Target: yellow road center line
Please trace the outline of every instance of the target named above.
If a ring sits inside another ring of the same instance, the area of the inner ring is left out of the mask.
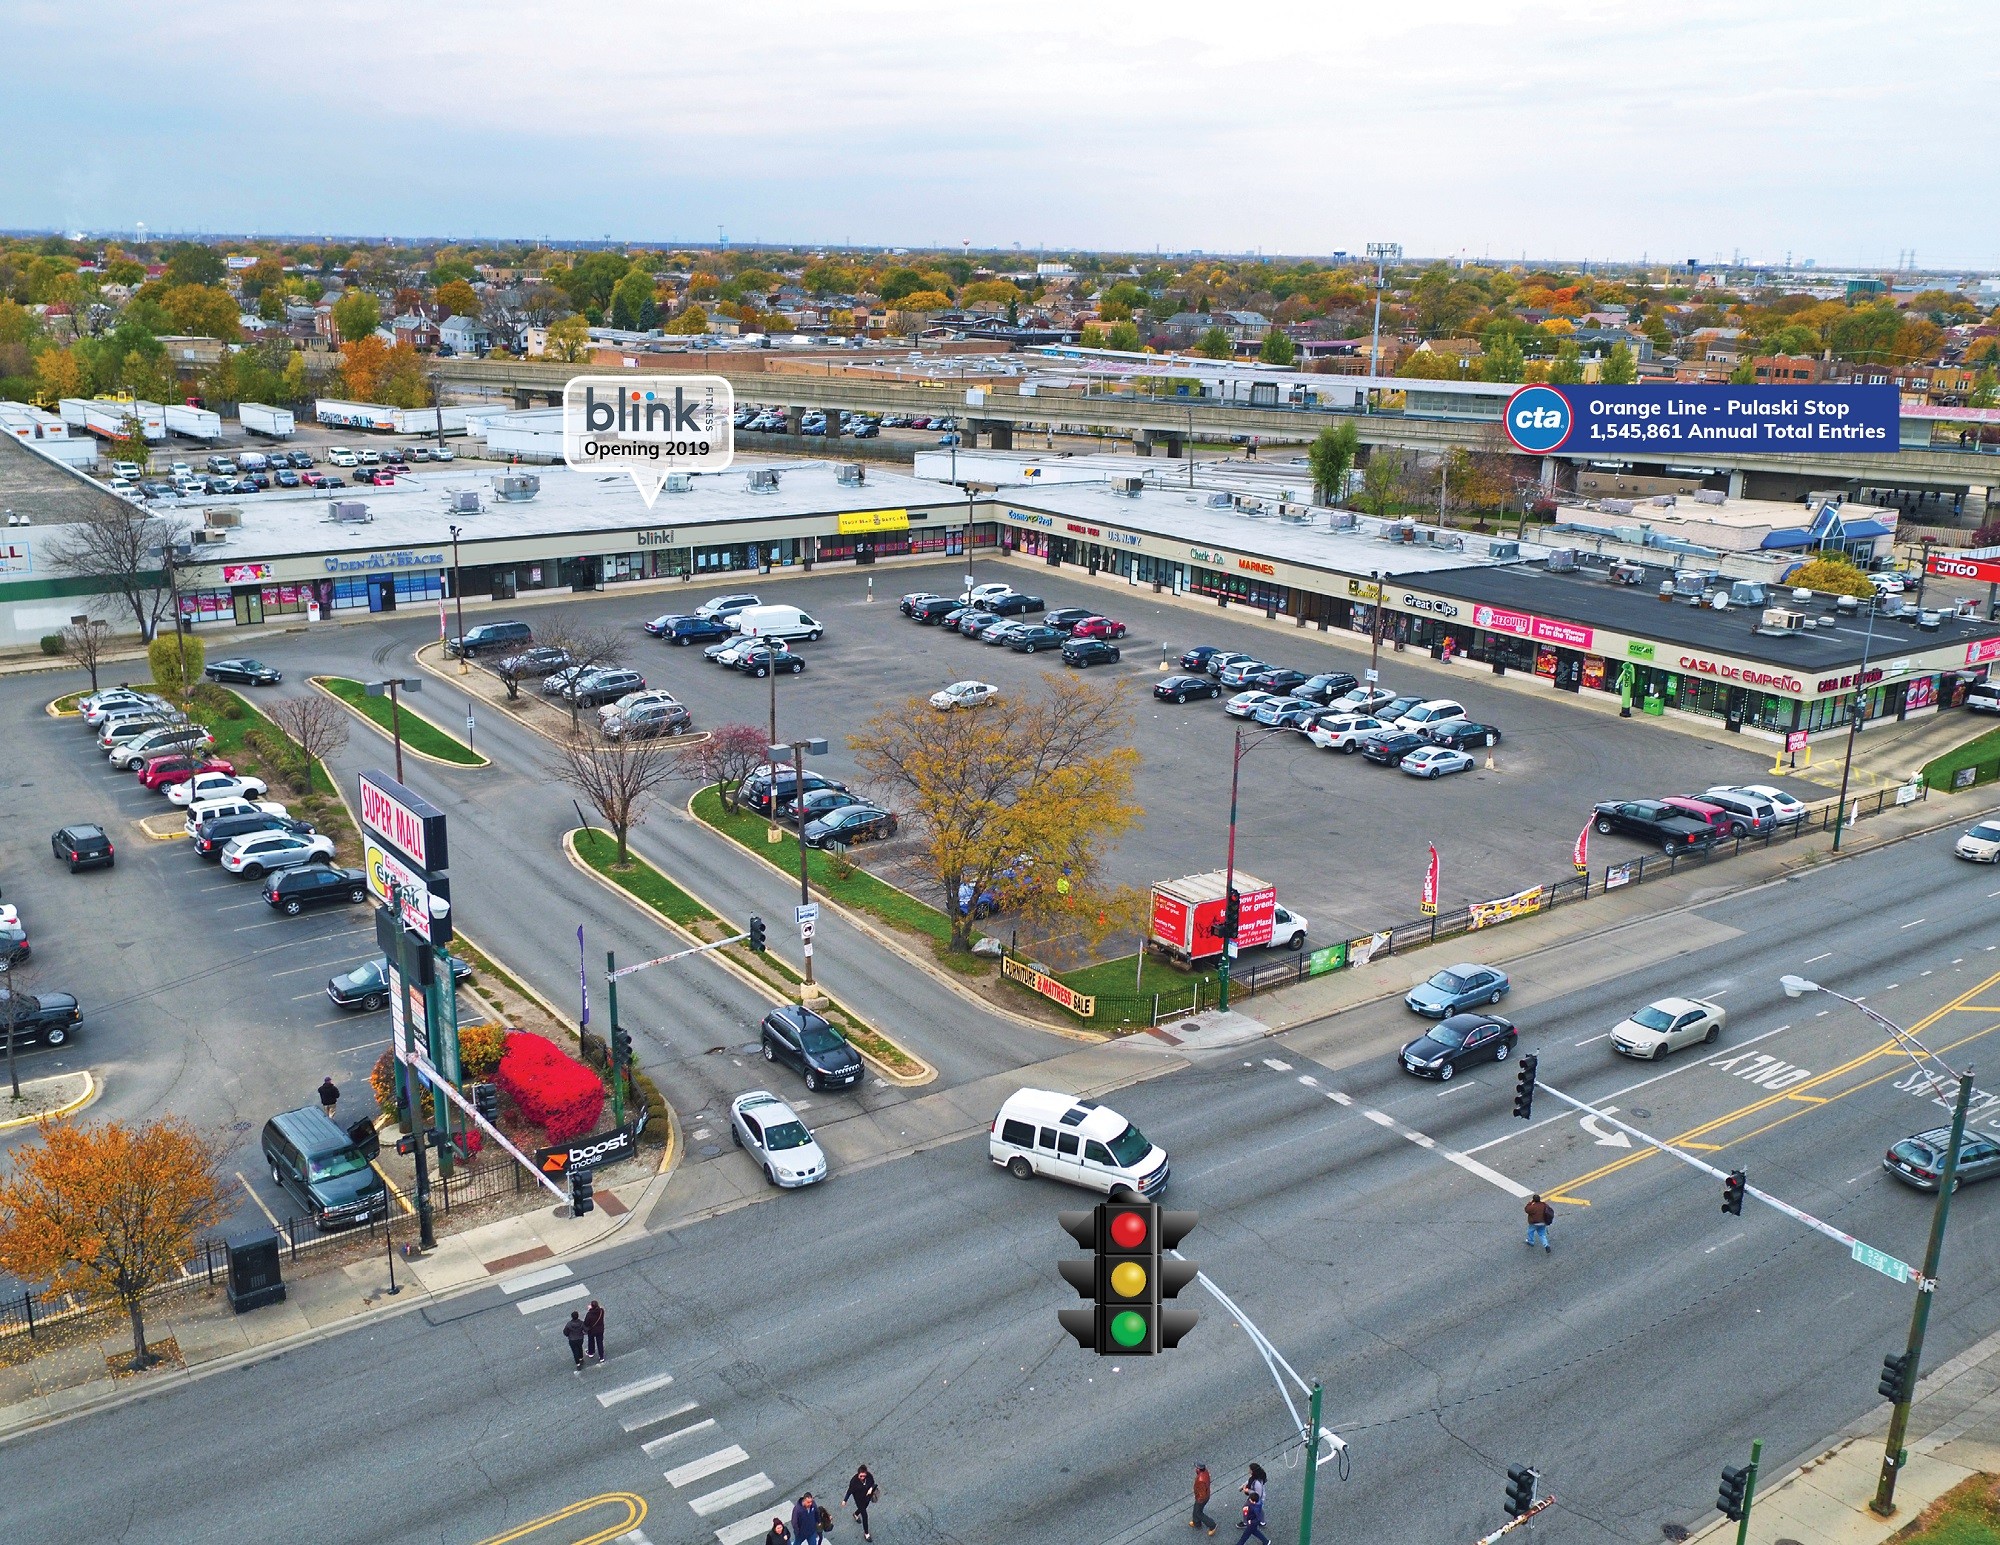
[[[619,1521],[572,1540],[566,1538],[562,1545],[602,1545],[637,1527],[647,1515],[647,1504],[643,1498],[634,1493],[616,1492],[592,1497],[483,1541],[479,1545],[506,1545],[559,1525],[592,1510],[609,1506],[618,1506],[624,1510],[624,1517]]]

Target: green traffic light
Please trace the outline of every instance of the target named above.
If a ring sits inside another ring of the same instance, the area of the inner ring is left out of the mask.
[[[1147,1334],[1147,1324],[1144,1316],[1137,1312],[1128,1310],[1120,1313],[1112,1318],[1110,1325],[1111,1336],[1121,1347],[1132,1348],[1140,1346],[1145,1342]]]

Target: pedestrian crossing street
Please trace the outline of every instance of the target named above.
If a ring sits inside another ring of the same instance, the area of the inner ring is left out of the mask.
[[[700,1402],[674,1396],[674,1374],[655,1368],[652,1352],[642,1349],[586,1366],[585,1376],[611,1376],[621,1381],[595,1394],[597,1403],[649,1460],[669,1462],[662,1474],[698,1520],[713,1520],[778,1491],[776,1483],[762,1469],[724,1479],[753,1465],[752,1456],[737,1443],[710,1448],[724,1437],[713,1416],[699,1416]],[[570,1265],[558,1264],[503,1277],[498,1284],[524,1318],[550,1313],[547,1331],[560,1344],[560,1327],[571,1307],[594,1296],[586,1283],[577,1280]],[[782,1498],[712,1530],[718,1545],[743,1545],[766,1534],[771,1516],[789,1516],[790,1501]],[[643,1530],[632,1529],[612,1545],[652,1545]],[[606,1340],[615,1344],[615,1327]]]

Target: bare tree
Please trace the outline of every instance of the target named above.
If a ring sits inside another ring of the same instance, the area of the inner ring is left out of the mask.
[[[16,1027],[31,1017],[32,1009],[29,1000],[22,996],[27,990],[31,963],[26,955],[12,961],[0,953],[0,1032],[6,1035],[6,1064],[12,1099],[18,1101],[21,1097],[16,1058]],[[0,949],[11,950],[11,945],[0,939]]]
[[[589,671],[623,665],[628,657],[630,638],[622,630],[595,625],[576,613],[564,611],[556,613],[537,634],[536,644],[566,649],[575,675],[569,678],[572,685]],[[580,697],[573,689],[560,694],[570,713],[572,734],[578,733],[582,702]]]
[[[103,593],[120,598],[131,611],[143,642],[150,642],[172,610],[174,587],[170,571],[174,549],[184,541],[191,527],[182,518],[160,515],[118,501],[121,506],[68,525],[48,548],[48,562],[55,575],[88,579],[103,585]]]
[[[767,762],[770,742],[765,730],[744,724],[717,727],[705,739],[679,749],[675,759],[677,776],[702,784],[714,784],[725,810],[737,810],[742,782]]]
[[[325,756],[345,745],[349,735],[349,714],[344,705],[328,696],[313,691],[306,695],[281,699],[269,710],[272,721],[300,749],[302,765],[293,785],[308,794],[312,790],[312,769]]]
[[[66,627],[62,630],[63,649],[66,656],[89,672],[92,692],[96,692],[99,686],[98,671],[110,637],[109,625],[103,621],[86,619]]]
[[[613,830],[617,844],[614,863],[621,866],[627,861],[627,841],[630,828],[642,823],[653,796],[679,776],[676,754],[657,740],[625,737],[610,741],[578,732],[566,741],[553,771],[556,777],[590,803]]]

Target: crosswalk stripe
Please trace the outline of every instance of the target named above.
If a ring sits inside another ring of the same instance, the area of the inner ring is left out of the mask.
[[[749,1456],[742,1447],[733,1444],[665,1472],[665,1478],[677,1489],[747,1461]]]
[[[517,1302],[517,1307],[522,1316],[531,1315],[544,1309],[589,1296],[589,1288],[583,1284],[577,1284]]]
[[[601,1406],[609,1407],[651,1392],[673,1383],[673,1374],[664,1373],[630,1383],[598,1394],[597,1398]]]
[[[621,1425],[623,1431],[630,1433],[686,1413],[696,1408],[699,1402],[688,1400],[675,1405],[647,1415],[637,1416],[624,1420]]]
[[[653,1545],[643,1530],[635,1528],[617,1537],[612,1545]]]
[[[720,1545],[743,1545],[768,1531],[767,1514],[761,1513],[715,1531],[715,1536]]]
[[[695,1515],[704,1517],[765,1492],[775,1490],[775,1484],[761,1471],[755,1475],[712,1493],[692,1499],[689,1504]]]
[[[559,1264],[501,1280],[500,1285],[505,1293],[512,1295],[572,1276],[572,1268],[567,1265]]]
[[[714,1418],[707,1418],[641,1445],[642,1451],[650,1457],[680,1438],[696,1432],[712,1429],[716,1425]]]

